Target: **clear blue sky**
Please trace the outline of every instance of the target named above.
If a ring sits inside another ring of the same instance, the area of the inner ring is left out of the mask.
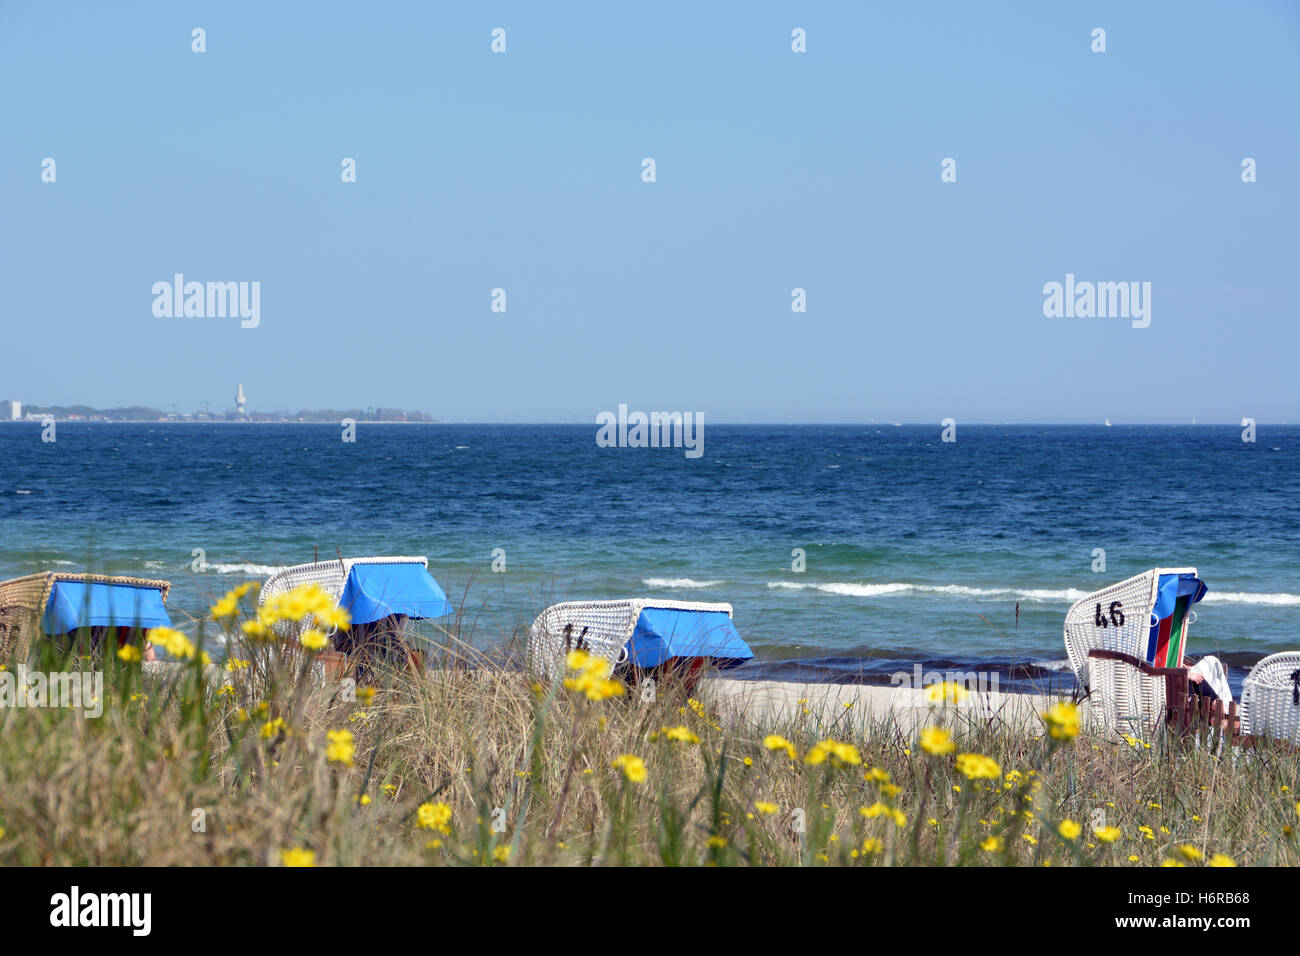
[[[241,381],[253,409],[397,405],[456,421],[591,421],[604,408],[702,411],[710,422],[961,422],[1143,422],[1300,421],[1300,3],[666,3],[408,3],[0,3],[0,272],[5,293],[0,396],[33,402],[228,408]],[[242,330],[237,320],[155,318],[151,286],[178,271],[197,281],[261,281],[261,326]],[[1134,330],[1126,320],[1044,318],[1042,286],[1070,272],[1082,280],[1152,282],[1152,326]],[[791,313],[791,288],[807,289],[808,313]],[[357,159],[358,183],[340,182],[342,158]],[[507,289],[508,312],[489,311],[492,288]],[[507,53],[489,52],[492,28],[507,30]],[[807,30],[807,54],[790,52],[792,28]],[[191,53],[191,28],[206,29],[207,53]],[[940,183],[943,158],[956,158],[958,182]],[[1242,158],[1257,160],[1258,182],[1241,183]],[[657,160],[657,183],[641,182],[642,157]],[[1090,52],[1092,28],[1106,29],[1107,53]],[[43,158],[57,160],[57,183],[41,183]]]

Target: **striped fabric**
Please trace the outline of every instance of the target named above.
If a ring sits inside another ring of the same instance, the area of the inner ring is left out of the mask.
[[[1150,630],[1147,659],[1153,666],[1175,668],[1183,666],[1186,636],[1187,612],[1190,606],[1190,596],[1177,598],[1173,613],[1157,622]]]
[[[1156,589],[1156,599],[1151,611],[1151,620],[1145,657],[1147,662],[1158,667],[1183,668],[1190,607],[1202,599],[1208,588],[1193,573],[1160,574]]]

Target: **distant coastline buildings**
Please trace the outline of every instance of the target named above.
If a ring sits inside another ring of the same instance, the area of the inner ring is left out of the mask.
[[[167,411],[149,406],[98,408],[85,405],[36,405],[8,399],[0,399],[0,423],[11,421],[41,422],[48,417],[58,421],[117,422],[227,422],[244,423],[290,422],[337,423],[349,418],[357,422],[386,423],[439,423],[437,419],[424,412],[378,406],[359,408],[248,411],[244,389],[240,383],[235,394],[236,410],[217,413],[207,411],[179,412],[173,406]]]

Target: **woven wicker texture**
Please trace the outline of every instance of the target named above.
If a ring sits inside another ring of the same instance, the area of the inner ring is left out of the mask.
[[[1245,679],[1241,698],[1242,733],[1259,736],[1266,736],[1300,745],[1300,689],[1300,652],[1287,652],[1270,655],[1258,662]]]
[[[569,651],[580,649],[617,665],[625,656],[624,648],[632,635],[641,612],[646,608],[723,612],[732,616],[732,605],[724,603],[707,603],[644,599],[559,603],[549,607],[532,623],[526,648],[525,665],[530,674],[548,681],[566,673],[565,660]]]
[[[41,634],[41,620],[56,582],[93,583],[153,588],[159,590],[165,604],[171,583],[161,580],[67,572],[44,572],[0,582],[0,659],[27,659],[32,643]]]
[[[280,569],[269,576],[262,586],[259,595],[259,607],[275,596],[305,585],[316,584],[337,601],[342,598],[346,582],[353,566],[359,564],[406,564],[417,563],[427,568],[427,557],[363,557],[358,558],[309,563]],[[311,625],[311,621],[280,621],[273,626],[278,636],[286,640],[296,640],[304,629]],[[331,636],[336,632],[332,628],[326,636]]]
[[[1140,658],[1144,657],[1151,624],[1151,615],[1156,602],[1158,582],[1161,575],[1187,573],[1196,574],[1195,568],[1156,568],[1091,593],[1074,604],[1067,613],[1064,626],[1064,643],[1073,670],[1084,694],[1096,686],[1090,672],[1089,650],[1096,649],[1119,651]],[[1097,625],[1098,604],[1106,627]],[[1122,617],[1123,624],[1115,623]]]
[[[1143,674],[1137,668],[1122,662],[1104,659],[1090,660],[1094,712],[1099,715],[1102,726],[1109,730],[1145,741],[1151,741],[1166,718],[1166,682],[1164,678]]]

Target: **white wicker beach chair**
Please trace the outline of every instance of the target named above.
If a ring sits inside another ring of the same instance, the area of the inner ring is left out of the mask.
[[[1270,655],[1259,661],[1244,680],[1241,700],[1241,732],[1253,736],[1264,736],[1300,745],[1300,652],[1287,652]]]
[[[259,595],[259,606],[280,594],[308,584],[317,584],[337,601],[343,597],[345,586],[353,567],[360,564],[407,564],[418,563],[427,570],[427,557],[396,556],[392,557],[366,557],[309,563],[282,568],[271,574],[262,585]],[[308,621],[281,621],[274,625],[277,635],[286,640],[296,640],[305,628],[313,624]],[[335,632],[332,628],[328,636]]]
[[[1072,606],[1067,613],[1064,626],[1064,644],[1083,696],[1095,688],[1087,652],[1094,649],[1117,651],[1141,658],[1145,656],[1160,579],[1164,575],[1196,575],[1196,568],[1155,568],[1087,595]]]
[[[1090,699],[1093,711],[1104,729],[1145,741],[1151,741],[1166,719],[1168,698],[1168,682],[1165,675],[1150,673],[1153,669],[1127,654],[1128,660],[1094,656],[1089,659],[1092,694]],[[1094,649],[1105,655],[1104,650]]]
[[[603,601],[565,602],[549,606],[533,623],[526,646],[525,665],[530,674],[549,681],[566,673],[565,659],[570,650],[583,650],[617,665],[627,659],[627,647],[642,613],[646,608],[707,612],[722,612],[731,618],[732,606],[727,603],[709,603],[646,599],[628,599]]]

